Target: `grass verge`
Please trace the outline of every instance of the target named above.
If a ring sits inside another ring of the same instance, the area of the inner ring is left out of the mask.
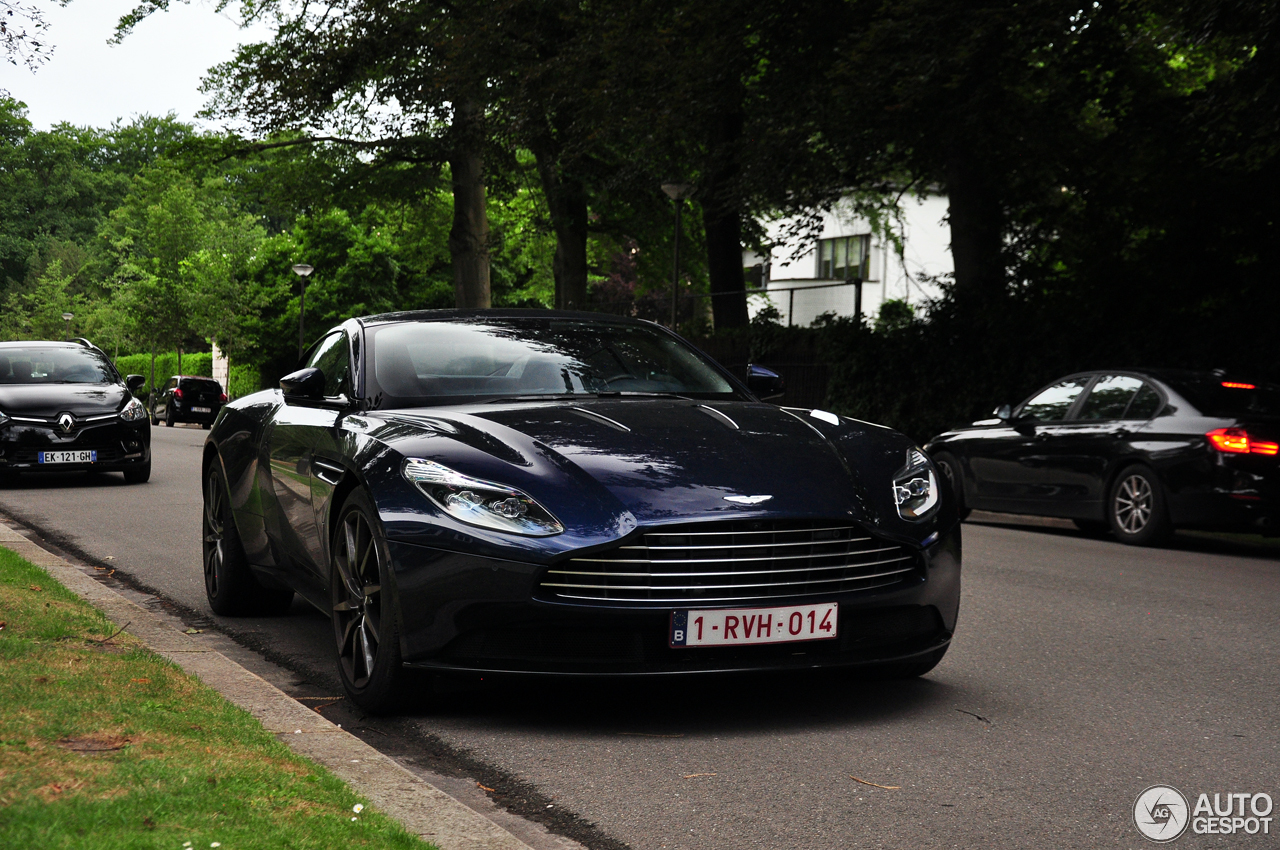
[[[0,547],[0,846],[40,848],[138,848],[246,850],[250,848],[431,848],[394,821],[372,810],[355,792],[323,768],[290,752],[251,716],[128,635],[119,633],[105,616],[54,581],[45,571]]]

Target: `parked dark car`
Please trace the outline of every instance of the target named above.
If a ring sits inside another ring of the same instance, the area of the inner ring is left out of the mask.
[[[151,470],[150,429],[143,403],[134,396],[146,379],[137,374],[122,378],[106,355],[84,339],[70,342],[0,342],[0,476],[11,477],[22,472],[78,470],[95,471],[121,471],[129,483],[147,482]]]
[[[153,395],[151,421],[157,425],[161,422],[170,427],[179,422],[200,423],[205,429],[209,429],[227,400],[227,396],[218,382],[212,378],[193,376],[173,376],[162,389]]]
[[[1161,543],[1176,527],[1232,529],[1272,534],[1277,532],[1275,508],[1280,484],[1280,386],[1215,371],[1142,370],[1103,370],[1070,375],[1043,388],[1015,407],[1001,406],[991,418],[938,435],[925,447],[956,490],[962,516],[975,509],[1071,518],[1083,530],[1101,532],[1108,529],[1124,543],[1147,545]]]
[[[740,382],[674,334],[652,323],[595,314],[512,310],[420,312],[348,320],[309,348],[302,369],[283,378],[280,391],[265,391],[229,403],[207,439],[204,461],[204,569],[209,604],[219,614],[284,611],[296,591],[332,618],[340,674],[350,698],[370,711],[393,705],[405,666],[438,671],[641,675],[844,666],[897,676],[922,675],[940,661],[955,629],[960,587],[960,523],[929,458],[898,432],[819,411],[785,409],[761,402]],[[779,390],[778,377],[760,370],[749,380],[764,392]]]

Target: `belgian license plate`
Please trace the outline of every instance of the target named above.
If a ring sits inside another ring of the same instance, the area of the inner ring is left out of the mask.
[[[745,609],[681,610],[673,611],[670,621],[669,646],[674,647],[752,645],[831,639],[837,637],[838,609],[837,602],[809,605]]]
[[[208,407],[192,407],[191,410],[195,413],[210,413],[212,408]]]
[[[73,451],[59,451],[39,452],[38,457],[39,463],[44,464],[78,463],[91,463],[96,462],[96,451],[88,450],[75,450]]]

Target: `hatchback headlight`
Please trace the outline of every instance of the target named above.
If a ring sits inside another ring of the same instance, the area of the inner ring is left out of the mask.
[[[136,398],[132,398],[120,412],[119,417],[126,422],[135,422],[145,419],[147,415],[144,407],[141,401]]]
[[[469,477],[433,461],[409,457],[403,464],[402,474],[447,514],[463,522],[496,530],[528,536],[549,536],[563,533],[564,527],[553,515],[522,491],[505,485]]]
[[[905,520],[921,520],[937,507],[939,499],[939,489],[937,476],[932,464],[921,450],[913,448],[907,451],[907,465],[894,476],[893,493],[899,515]]]

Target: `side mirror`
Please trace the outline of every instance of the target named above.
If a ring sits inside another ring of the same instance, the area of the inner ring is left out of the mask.
[[[999,406],[993,413],[995,417],[1003,421],[1009,421],[1012,417],[1012,406],[1006,403]]]
[[[749,390],[762,400],[769,400],[779,398],[785,393],[785,381],[779,374],[767,368],[750,363],[747,368],[746,384]]]
[[[130,393],[136,395],[146,382],[145,376],[136,374],[131,374],[126,377],[125,384]]]
[[[289,374],[280,379],[279,384],[284,394],[286,400],[322,400],[325,383],[325,376],[320,369],[313,367],[307,367]]]

